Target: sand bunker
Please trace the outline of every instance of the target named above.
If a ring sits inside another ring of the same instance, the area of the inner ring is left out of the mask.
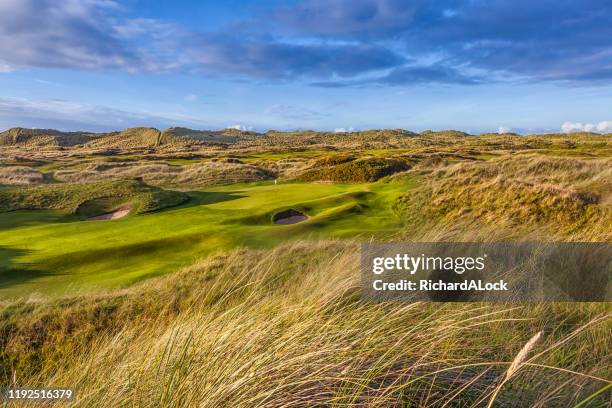
[[[130,213],[131,209],[132,208],[128,206],[124,206],[119,208],[112,212],[103,214],[96,216],[88,218],[88,220],[111,220],[118,219],[124,217]]]
[[[308,220],[308,216],[307,216],[299,211],[292,209],[275,214],[274,219],[275,224],[285,225],[299,223]]]

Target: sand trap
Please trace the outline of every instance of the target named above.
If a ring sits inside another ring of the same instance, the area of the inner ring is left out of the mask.
[[[290,209],[279,213],[275,214],[274,219],[274,224],[285,225],[293,224],[305,221],[309,219],[309,217],[297,210]]]
[[[131,207],[127,206],[123,206],[112,212],[92,217],[88,218],[88,220],[111,220],[118,219],[124,217],[130,213],[131,209]]]

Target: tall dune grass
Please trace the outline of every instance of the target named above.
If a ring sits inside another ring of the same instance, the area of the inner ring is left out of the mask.
[[[525,305],[393,303],[372,304],[360,301],[357,245],[345,242],[297,242],[268,250],[240,250],[204,260],[179,273],[95,299],[60,301],[65,321],[49,321],[50,304],[31,304],[26,314],[7,304],[4,313],[12,313],[21,328],[13,331],[14,341],[26,349],[28,334],[41,333],[45,324],[54,326],[38,351],[35,343],[21,353],[38,353],[42,363],[37,370],[17,369],[3,380],[15,385],[76,386],[78,406],[196,407],[409,406],[457,407],[486,405],[494,396],[496,406],[528,406],[570,406],[595,395],[590,401],[604,405],[609,394],[597,392],[610,384],[610,311],[608,305],[586,304]],[[514,361],[531,337],[540,332],[544,333],[518,365]],[[94,314],[96,303],[108,305]],[[512,377],[506,372],[514,366]]]
[[[467,234],[472,239],[540,239],[568,241],[574,240],[608,242],[612,240],[612,164],[611,159],[598,159],[582,160],[530,154],[516,157],[506,156],[486,161],[464,162],[420,170],[420,187],[407,193],[395,203],[395,209],[411,227],[409,233],[419,229],[423,235],[432,236],[445,232],[447,236],[436,239],[456,239]]]

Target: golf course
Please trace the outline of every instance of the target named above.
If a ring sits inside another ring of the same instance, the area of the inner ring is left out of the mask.
[[[209,407],[397,406],[416,407],[512,406],[516,400],[537,407],[609,407],[612,380],[610,331],[612,322],[609,303],[370,302],[362,297],[359,244],[366,242],[612,242],[612,137],[591,133],[516,135],[511,133],[475,135],[453,130],[416,132],[398,129],[351,132],[255,132],[227,129],[214,131],[137,128],[103,134],[15,128],[0,133],[0,386],[72,386],[78,395],[68,406]]]
[[[412,186],[408,180],[353,184],[280,183],[264,182],[234,184],[190,192],[186,203],[171,208],[107,221],[93,221],[59,210],[28,210],[0,213],[0,251],[2,251],[0,297],[27,297],[32,294],[49,295],[63,295],[80,291],[124,286],[142,279],[178,270],[213,252],[241,247],[267,248],[292,239],[358,237],[368,239],[372,237],[387,238],[400,229],[401,221],[391,209],[393,201]],[[306,222],[290,225],[278,225],[273,222],[273,215],[287,209],[301,209],[309,218]]]

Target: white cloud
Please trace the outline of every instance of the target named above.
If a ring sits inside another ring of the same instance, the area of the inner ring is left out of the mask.
[[[198,96],[194,94],[190,94],[184,97],[185,101],[190,102],[194,102],[198,100]]]
[[[8,64],[0,60],[0,73],[5,73],[12,72],[13,70],[13,68]]]
[[[497,133],[499,134],[503,134],[510,133],[512,129],[508,127],[502,126],[500,126]]]
[[[602,121],[598,123],[592,123],[572,122],[566,121],[561,126],[561,130],[563,133],[584,132],[612,133],[612,121]]]
[[[338,128],[334,129],[334,133],[342,133],[353,132],[354,130],[355,129],[351,127],[349,128]]]
[[[227,129],[234,129],[242,131],[252,131],[254,127],[250,126],[245,126],[240,124],[236,124],[234,125],[228,126]]]

